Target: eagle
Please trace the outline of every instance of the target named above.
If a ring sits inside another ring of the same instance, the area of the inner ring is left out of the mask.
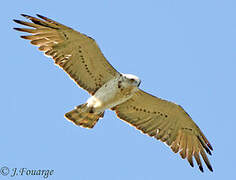
[[[186,157],[190,165],[194,167],[193,158],[194,157],[201,172],[203,172],[201,157],[210,171],[214,171],[213,170],[206,154],[207,152],[210,156],[213,148],[203,133],[200,129],[188,114],[181,106],[154,96],[140,89],[139,87],[141,80],[135,75],[119,73],[106,59],[94,39],[86,35],[76,31],[71,28],[46,17],[37,14],[37,18],[24,14],[20,14],[31,21],[13,20],[17,23],[32,28],[13,28],[16,30],[32,34],[20,37],[31,41],[31,44],[38,46],[38,49],[54,60],[55,64],[64,70],[77,84],[91,95],[85,103],[74,108],[75,109],[65,114],[65,117],[76,125],[86,128],[93,128],[100,118],[104,116],[105,110],[110,109],[116,113],[117,117],[131,125],[142,132],[163,142],[169,146],[175,154],[177,151],[184,160]]]

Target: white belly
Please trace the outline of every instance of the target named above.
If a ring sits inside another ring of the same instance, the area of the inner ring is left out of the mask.
[[[87,100],[87,106],[92,107],[93,107],[96,112],[102,112],[107,109],[111,108],[126,101],[132,97],[134,93],[138,90],[138,88],[133,86],[129,86],[128,84],[123,84],[125,85],[121,88],[118,87],[118,81],[120,81],[120,78],[118,77],[109,81],[105,84],[92,96]]]

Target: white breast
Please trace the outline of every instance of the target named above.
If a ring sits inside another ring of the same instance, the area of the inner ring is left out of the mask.
[[[109,81],[105,84],[92,96],[87,100],[87,106],[92,107],[93,107],[96,112],[102,112],[106,109],[112,108],[113,107],[126,101],[131,98],[133,94],[133,89],[136,87],[132,87],[132,88],[127,86],[126,85],[125,90],[123,86],[123,91],[121,91],[121,88],[118,88],[118,82],[122,80],[121,77],[117,77]],[[130,91],[130,93],[126,93],[129,91]],[[122,92],[126,92],[125,94]]]

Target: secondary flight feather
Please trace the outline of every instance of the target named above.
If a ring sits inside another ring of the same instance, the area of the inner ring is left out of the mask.
[[[18,20],[13,20],[17,23],[28,27],[26,28],[13,28],[16,30],[29,33],[32,35],[20,36],[25,39],[30,40],[31,44],[38,46],[40,51],[42,51],[53,59],[56,65],[63,69],[79,86],[87,91],[91,96],[86,103],[79,105],[73,110],[65,114],[65,117],[76,125],[87,128],[93,128],[97,121],[104,116],[105,110],[110,109],[116,112],[118,117],[144,133],[159,140],[166,143],[176,154],[178,151],[182,158],[186,158],[192,167],[194,166],[193,157],[194,157],[200,170],[203,172],[203,168],[201,158],[202,158],[209,170],[213,171],[212,167],[206,154],[211,155],[212,147],[207,139],[200,129],[182,107],[174,103],[156,97],[145,92],[139,88],[141,81],[137,76],[129,74],[124,74],[120,73],[113,68],[111,64],[107,61],[94,39],[46,17],[37,14],[38,18],[23,14],[21,15],[30,20],[29,22]]]

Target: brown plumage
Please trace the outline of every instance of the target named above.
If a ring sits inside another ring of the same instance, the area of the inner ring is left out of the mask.
[[[56,65],[60,67],[81,87],[93,96],[105,84],[110,81],[115,77],[123,76],[115,70],[105,58],[95,41],[91,38],[85,35],[55,21],[37,14],[38,18],[22,14],[26,18],[32,22],[27,22],[19,20],[13,20],[17,23],[30,28],[13,28],[16,30],[24,32],[31,33],[31,35],[25,35],[20,37],[31,41],[31,44],[38,46],[40,51],[44,51],[45,55],[53,58]],[[213,149],[209,142],[198,126],[194,123],[190,116],[186,113],[182,107],[174,103],[158,98],[138,89],[138,91],[128,100],[110,108],[115,111],[118,117],[148,135],[166,143],[175,153],[179,152],[180,156],[184,159],[186,158],[191,166],[194,167],[193,156],[196,161],[199,168],[203,173],[203,169],[201,157],[211,172],[213,170],[206,154],[207,152],[210,156]],[[66,118],[74,123],[83,127],[90,128],[94,127],[99,118],[103,117],[104,112],[93,113],[95,112],[88,108],[86,103],[77,107],[73,110],[65,114]],[[122,92],[128,89],[122,89],[122,80],[117,85]]]

